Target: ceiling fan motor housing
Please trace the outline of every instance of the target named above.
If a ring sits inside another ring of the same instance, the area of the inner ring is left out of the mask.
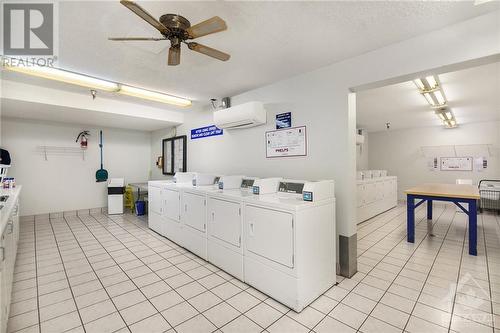
[[[182,40],[185,40],[189,38],[189,36],[186,30],[191,26],[190,22],[182,16],[175,14],[165,14],[160,17],[159,21],[171,31],[166,37],[170,39],[171,38],[178,38]]]

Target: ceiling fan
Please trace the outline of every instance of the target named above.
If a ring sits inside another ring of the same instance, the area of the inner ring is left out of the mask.
[[[164,14],[158,20],[133,1],[127,0],[122,0],[119,2],[155,28],[162,34],[162,37],[154,37],[150,38],[144,37],[139,37],[109,38],[109,40],[116,41],[154,41],[169,40],[171,44],[168,56],[168,65],[174,66],[180,64],[181,43],[185,43],[189,49],[206,55],[222,61],[226,61],[230,58],[229,54],[223,52],[195,42],[188,42],[187,40],[193,39],[226,30],[227,26],[224,20],[216,16],[192,26],[188,20],[182,16],[174,14]]]

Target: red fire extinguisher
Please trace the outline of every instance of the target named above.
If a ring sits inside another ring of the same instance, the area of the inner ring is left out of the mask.
[[[87,137],[91,135],[90,134],[89,131],[85,130],[85,131],[80,132],[77,137],[75,142],[79,142],[77,141],[80,140],[80,148],[83,149],[87,149],[88,145],[88,141]]]

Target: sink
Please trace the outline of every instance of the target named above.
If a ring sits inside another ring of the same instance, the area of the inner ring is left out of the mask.
[[[9,197],[8,195],[4,195],[0,196],[0,202],[6,202]]]

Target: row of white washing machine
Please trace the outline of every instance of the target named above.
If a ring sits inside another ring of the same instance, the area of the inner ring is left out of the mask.
[[[240,176],[221,176],[193,173],[177,173],[174,181],[149,181],[149,227],[155,231],[232,275],[298,312],[336,283],[336,243],[334,181],[322,181],[312,182],[274,178],[259,179]]]

